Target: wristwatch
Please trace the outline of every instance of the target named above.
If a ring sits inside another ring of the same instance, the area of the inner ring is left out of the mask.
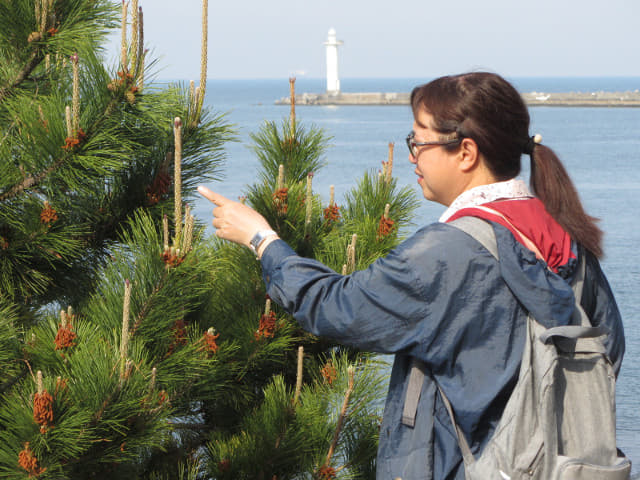
[[[277,235],[277,232],[270,230],[259,230],[253,237],[250,241],[249,246],[257,257],[257,251],[259,247],[268,236]]]

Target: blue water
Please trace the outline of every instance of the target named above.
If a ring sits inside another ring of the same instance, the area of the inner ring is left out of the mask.
[[[574,181],[588,212],[601,219],[601,226],[605,232],[605,256],[602,265],[615,294],[625,322],[627,352],[618,382],[617,409],[619,447],[633,459],[640,463],[640,424],[637,419],[640,394],[640,327],[638,323],[640,316],[640,257],[637,252],[640,242],[640,108],[581,108],[535,107],[530,110],[532,118],[532,133],[541,133],[544,143],[554,149],[563,161]],[[303,124],[320,126],[332,139],[326,158],[326,167],[314,176],[314,189],[328,200],[330,184],[335,185],[337,202],[365,170],[378,169],[387,158],[388,142],[396,143],[394,174],[402,185],[417,185],[412,166],[408,162],[404,138],[411,129],[412,117],[409,106],[298,106],[296,119]],[[258,163],[249,149],[249,134],[257,131],[265,120],[285,121],[289,114],[289,106],[274,106],[274,101],[289,94],[287,78],[280,80],[211,80],[207,87],[207,105],[218,112],[228,112],[227,119],[237,130],[239,142],[226,145],[228,158],[223,181],[212,183],[209,187],[231,198],[236,198],[254,181]],[[640,88],[640,77],[603,78],[510,78],[521,92],[606,91],[632,91]],[[412,87],[430,79],[341,79],[341,87],[344,92],[383,91],[410,91]],[[424,201],[415,218],[416,225],[423,225],[437,220],[445,207]],[[296,92],[323,93],[324,80],[301,78],[296,83]],[[210,220],[211,205],[199,200],[194,209],[199,218]],[[586,403],[575,408],[598,408]],[[527,177],[526,161],[523,174]]]

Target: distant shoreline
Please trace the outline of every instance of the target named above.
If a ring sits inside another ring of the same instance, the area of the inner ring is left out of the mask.
[[[622,92],[608,92],[604,91],[592,92],[575,92],[563,93],[541,92],[530,92],[522,94],[523,99],[528,106],[587,107],[640,107],[640,90]],[[306,93],[296,95],[295,99],[296,105],[347,105],[408,105],[410,93],[389,93],[373,92],[351,93],[344,92],[335,95]],[[291,100],[288,96],[275,101],[276,105],[289,105]]]

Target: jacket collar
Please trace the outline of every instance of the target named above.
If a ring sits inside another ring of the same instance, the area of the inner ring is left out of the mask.
[[[458,210],[500,200],[511,199],[528,199],[533,197],[526,183],[522,180],[514,178],[506,181],[478,186],[468,190],[459,195],[442,215],[439,220],[441,222],[447,222]]]

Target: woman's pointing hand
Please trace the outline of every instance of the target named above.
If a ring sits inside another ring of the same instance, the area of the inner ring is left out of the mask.
[[[251,240],[258,231],[266,230],[270,230],[271,228],[263,216],[251,208],[241,203],[234,201],[214,192],[203,186],[199,186],[197,190],[203,196],[214,204],[213,214],[214,218],[212,223],[216,230],[216,236],[242,245],[249,246]]]

